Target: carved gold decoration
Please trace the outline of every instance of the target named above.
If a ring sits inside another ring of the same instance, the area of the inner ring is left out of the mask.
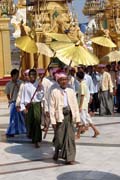
[[[7,17],[8,15],[12,15],[16,13],[16,5],[15,5],[13,0],[1,0],[0,5],[0,13],[2,17]]]

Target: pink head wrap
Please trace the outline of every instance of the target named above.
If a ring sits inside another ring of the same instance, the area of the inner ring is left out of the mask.
[[[64,73],[66,72],[60,72],[55,74],[56,81],[57,81],[61,78],[66,78],[68,76]]]
[[[40,74],[44,74],[45,72],[45,70],[41,68],[39,69],[37,69],[37,73]]]
[[[107,67],[106,66],[105,64],[99,64],[98,67],[103,68]]]
[[[61,69],[59,68],[54,68],[51,70],[52,74],[54,74],[59,70]]]
[[[30,70],[31,69],[26,69],[23,74],[26,75],[28,75]]]

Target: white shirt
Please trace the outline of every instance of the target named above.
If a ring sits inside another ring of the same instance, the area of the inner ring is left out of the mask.
[[[64,107],[67,107],[68,105],[68,99],[67,94],[65,89],[61,89],[62,92],[64,96]]]
[[[33,95],[36,90],[36,89],[38,86],[38,81],[36,81],[32,84],[31,82],[28,82],[24,85],[21,97],[20,105],[21,109],[22,112],[24,110],[26,105],[31,102],[31,99]],[[41,102],[44,96],[44,94],[43,90],[44,89],[38,88],[37,92],[36,92],[34,97],[32,101],[33,102]]]
[[[85,73],[84,79],[86,82],[88,88],[90,92],[90,94],[94,94],[94,88],[93,81],[90,75],[86,74]]]
[[[97,71],[96,73],[93,73],[92,76],[93,83],[94,93],[98,93],[99,89],[100,75]]]
[[[120,71],[118,71],[117,74],[117,84],[120,85]]]

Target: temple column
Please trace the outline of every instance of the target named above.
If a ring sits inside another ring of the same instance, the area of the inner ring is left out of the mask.
[[[11,67],[11,59],[10,44],[10,36],[9,23],[10,19],[8,18],[0,18],[0,70],[1,68],[0,73],[0,78],[6,77],[10,75]]]

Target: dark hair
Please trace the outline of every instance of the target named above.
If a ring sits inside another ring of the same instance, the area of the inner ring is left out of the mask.
[[[15,69],[13,69],[10,74],[11,74],[11,78],[12,77],[17,74],[19,74],[19,70]]]
[[[106,64],[106,68],[109,68],[107,69],[111,68],[111,66],[109,63],[107,66]]]
[[[81,72],[77,72],[76,75],[78,78],[79,79],[81,80],[84,79],[84,72],[80,71]]]
[[[37,73],[35,69],[30,69],[29,74],[30,77],[30,73],[31,74],[33,73],[37,75]]]

